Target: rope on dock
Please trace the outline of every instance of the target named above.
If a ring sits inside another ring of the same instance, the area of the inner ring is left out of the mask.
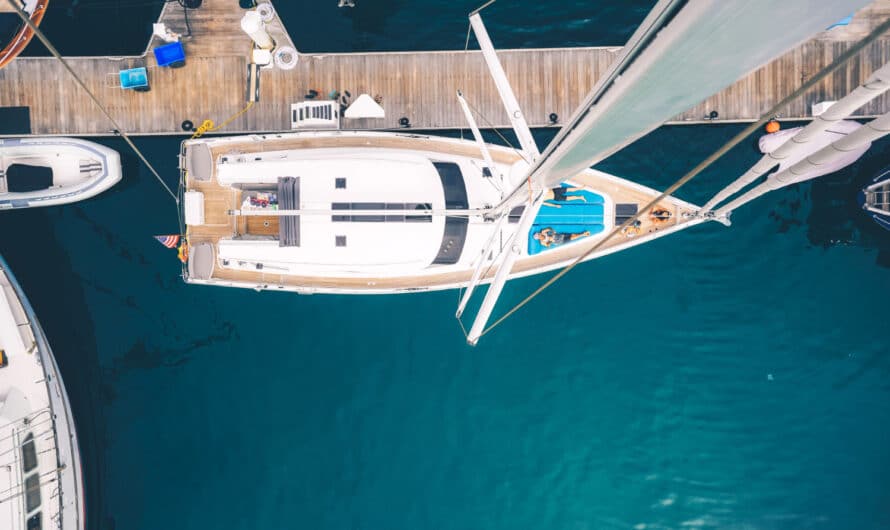
[[[15,0],[7,0],[7,2],[47,48],[62,64],[80,86],[88,95],[112,124],[115,130],[126,142],[153,174],[158,181],[178,205],[179,203],[179,198],[164,181],[159,174],[104,106],[65,60],[45,35],[30,19],[27,15],[16,2]]]
[[[799,97],[851,59],[857,56],[864,48],[890,29],[890,18],[878,26],[868,35],[840,55],[832,62],[804,83],[800,87],[762,115],[758,121],[751,124],[674,183],[657,197],[620,225],[616,227],[605,237],[515,305],[501,317],[482,331],[480,337],[485,335],[495,328],[573,269],[615,236],[630,226],[664,199],[678,190],[697,176],[725,154],[770,120],[792,101]]]
[[[208,132],[218,131],[226,126],[246,112],[253,106],[254,102],[252,100],[241,110],[230,117],[218,126],[215,126],[214,122],[208,119],[203,122],[201,126],[199,126],[191,138],[192,140],[200,137],[204,134]]]

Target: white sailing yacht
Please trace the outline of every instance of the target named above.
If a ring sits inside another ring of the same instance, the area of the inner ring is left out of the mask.
[[[74,422],[66,391],[50,348],[32,308],[4,260],[0,257],[0,527],[11,530],[39,530],[44,529],[81,530],[85,528],[84,499],[80,458]]]
[[[542,154],[535,142],[477,11],[469,19],[522,148],[518,150],[485,144],[461,92],[457,92],[475,142],[412,134],[348,131],[324,131],[186,140],[182,147],[183,214],[190,253],[183,272],[186,282],[307,293],[380,294],[466,288],[456,313],[460,319],[476,285],[490,283],[467,338],[472,345],[480,338],[506,280],[540,273],[636,246],[709,220],[728,222],[730,211],[756,196],[759,188],[720,209],[716,206],[735,192],[729,191],[704,209],[616,176],[589,168],[674,117],[869,2],[865,0],[660,0],[566,126]],[[850,101],[840,102],[776,150],[734,184],[740,190],[783,161],[787,163],[767,181],[773,188],[814,176],[803,156],[842,140],[860,146],[874,137],[867,126],[838,138],[825,135],[826,125],[845,117],[873,96],[871,89]],[[887,73],[882,71],[869,86],[883,83]]]

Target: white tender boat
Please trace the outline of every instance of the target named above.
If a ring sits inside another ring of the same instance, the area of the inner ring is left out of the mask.
[[[84,500],[81,464],[74,421],[66,392],[51,350],[33,311],[6,263],[0,258],[0,358],[0,473],[0,528],[11,530],[39,530],[43,529],[82,530],[85,526]]]
[[[121,179],[122,172],[119,154],[114,150],[96,143],[78,139],[58,137],[0,139],[0,209],[24,208],[65,204],[90,198],[108,189]]]
[[[490,284],[466,338],[472,345],[489,329],[486,324],[507,279],[558,269],[623,250],[709,220],[728,224],[731,211],[766,192],[836,170],[856,158],[837,152],[861,154],[874,139],[890,132],[890,114],[863,126],[839,121],[890,87],[890,66],[879,70],[862,86],[804,128],[779,136],[760,162],[702,207],[590,167],[865,4],[867,0],[823,0],[815,11],[810,0],[660,0],[554,141],[541,152],[536,144],[478,12],[471,13],[470,22],[520,145],[514,149],[484,144],[472,112],[458,86],[456,92],[475,142],[413,134],[325,131],[186,140],[181,149],[183,219],[189,255],[182,273],[187,282],[308,293],[395,293],[464,287],[455,315],[460,319],[476,286]],[[724,201],[750,187],[744,194],[721,206]]]

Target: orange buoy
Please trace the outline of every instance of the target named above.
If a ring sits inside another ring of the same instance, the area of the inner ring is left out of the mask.
[[[188,258],[189,250],[188,243],[184,240],[180,246],[179,245],[178,252],[178,257],[180,261],[184,264],[188,263]]]
[[[779,122],[775,120],[771,120],[766,124],[765,129],[768,134],[770,134],[775,133],[779,131],[781,127]]]

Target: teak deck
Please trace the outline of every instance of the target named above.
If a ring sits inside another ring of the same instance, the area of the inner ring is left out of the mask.
[[[259,103],[228,126],[224,132],[284,131],[290,129],[289,108],[312,88],[324,95],[333,90],[349,90],[354,97],[362,93],[382,97],[386,118],[374,120],[344,120],[344,128],[375,129],[399,128],[399,119],[406,116],[414,129],[462,128],[467,125],[454,93],[459,88],[488,121],[478,120],[483,127],[508,125],[507,118],[479,51],[331,54],[302,54],[294,70],[264,69],[261,75]],[[178,134],[185,119],[199,124],[207,118],[219,123],[245,106],[248,56],[252,44],[238,25],[243,12],[234,0],[205,0],[202,8],[188,12],[193,35],[184,41],[188,63],[181,69],[157,68],[150,48],[160,43],[155,37],[141,57],[68,58],[72,66],[106,105],[127,131],[133,134]],[[675,122],[696,122],[715,109],[720,121],[756,119],[778,101],[890,15],[890,0],[878,0],[858,13],[850,24],[820,35],[679,116]],[[498,54],[531,126],[548,126],[551,112],[566,120],[621,50],[616,46],[560,49],[501,50]],[[113,128],[54,58],[20,57],[0,72],[0,107],[29,107],[32,134],[108,135]],[[865,49],[859,56],[782,112],[783,118],[809,118],[812,103],[840,98],[890,59],[890,38],[881,38]],[[136,66],[148,66],[151,91],[142,94],[113,87],[118,70]],[[182,8],[176,3],[167,2],[159,19],[175,32],[187,33]],[[862,108],[859,115],[872,116],[890,111],[890,95],[886,94]],[[278,44],[293,44],[277,16],[268,29]]]

